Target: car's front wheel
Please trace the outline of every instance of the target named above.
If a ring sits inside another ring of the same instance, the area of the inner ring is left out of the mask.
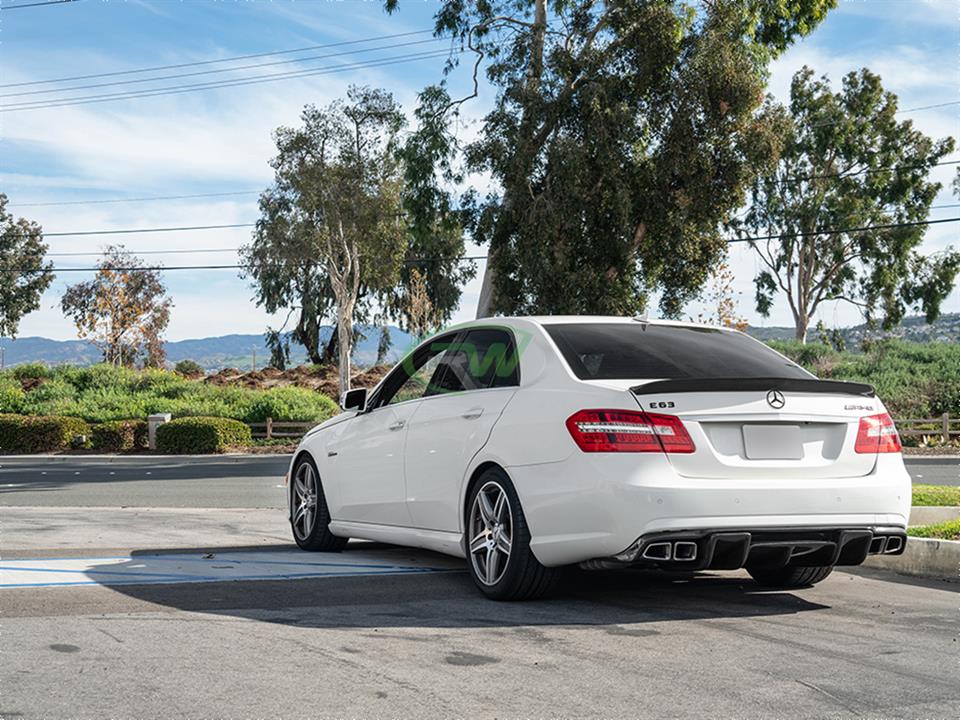
[[[811,586],[825,579],[833,570],[832,566],[797,567],[765,568],[747,566],[747,570],[757,583],[766,587],[785,588],[795,588]]]
[[[544,567],[536,558],[530,548],[530,533],[516,490],[506,473],[496,467],[483,472],[474,484],[468,498],[466,519],[468,567],[476,585],[489,598],[499,600],[525,600],[540,597],[552,589],[559,577],[560,569]]]
[[[330,516],[319,475],[311,459],[305,455],[298,460],[292,474],[292,486],[291,521],[294,538],[299,548],[310,551],[341,551],[349,539],[335,536],[329,530]]]

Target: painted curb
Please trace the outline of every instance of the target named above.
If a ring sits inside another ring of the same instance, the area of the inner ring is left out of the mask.
[[[905,552],[899,556],[871,556],[864,562],[864,566],[892,571],[901,574],[929,578],[960,582],[960,541],[954,541],[909,537]]]
[[[960,506],[913,506],[911,510],[909,523],[911,527],[936,524],[960,519]]]

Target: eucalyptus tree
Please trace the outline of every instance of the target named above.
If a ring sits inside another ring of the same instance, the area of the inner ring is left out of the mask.
[[[721,225],[744,201],[745,189],[758,170],[778,153],[775,119],[761,109],[768,62],[799,36],[811,32],[837,0],[799,0],[789,3],[764,0],[719,0],[699,3],[670,0],[553,0],[443,0],[434,18],[437,35],[452,35],[471,50],[475,90],[468,97],[448,100],[441,114],[450,120],[479,92],[478,75],[482,68],[496,93],[492,110],[485,116],[479,138],[464,148],[467,170],[490,176],[493,190],[468,199],[473,239],[490,248],[480,313],[632,313],[644,309],[651,293],[659,291],[662,311],[673,316],[699,290],[713,266],[725,257]],[[399,0],[386,0],[387,11],[397,10]],[[446,91],[434,87],[431,98]]]
[[[797,72],[792,80],[789,110],[782,114],[784,144],[777,163],[761,174],[751,187],[748,212],[732,224],[742,238],[761,237],[751,243],[762,265],[755,279],[757,310],[766,316],[778,292],[786,297],[794,319],[796,339],[805,341],[812,317],[823,302],[840,300],[856,305],[870,322],[878,315],[886,328],[899,322],[908,308],[922,309],[930,322],[938,316],[941,303],[951,291],[960,265],[960,254],[951,249],[925,256],[920,251],[930,206],[943,185],[928,178],[932,169],[955,148],[952,137],[934,141],[915,128],[910,120],[897,120],[897,96],[883,89],[880,77],[866,69],[849,73],[835,93],[826,77],[818,78],[806,67]]]
[[[398,159],[398,135],[406,119],[390,93],[375,89],[350,87],[346,101],[338,100],[322,109],[309,105],[303,110],[301,127],[281,127],[274,133],[278,153],[271,163],[275,173],[274,185],[260,197],[261,218],[257,222],[253,242],[243,250],[250,273],[257,282],[258,300],[269,311],[299,303],[298,339],[316,354],[318,348],[320,320],[331,311],[336,321],[340,391],[349,389],[353,326],[362,288],[369,292],[384,292],[397,285],[407,238],[402,212],[402,166]]]

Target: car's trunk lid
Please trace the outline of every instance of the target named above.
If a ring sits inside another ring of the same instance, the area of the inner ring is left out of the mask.
[[[697,448],[691,454],[668,454],[669,460],[682,476],[701,478],[796,478],[855,477],[870,474],[877,458],[872,454],[859,454],[853,451],[860,418],[880,411],[873,388],[864,384],[792,378],[702,379],[657,380],[631,384],[630,391],[644,410],[678,416],[682,420]]]

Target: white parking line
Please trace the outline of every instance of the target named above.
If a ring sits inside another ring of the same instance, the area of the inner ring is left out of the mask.
[[[167,584],[250,580],[266,580],[444,572],[463,570],[463,561],[434,555],[422,559],[405,557],[400,563],[387,554],[374,551],[349,551],[342,554],[321,556],[297,551],[277,552],[231,552],[208,555],[190,554],[164,554],[109,557],[28,559],[0,561],[0,589],[12,588],[93,585]]]

